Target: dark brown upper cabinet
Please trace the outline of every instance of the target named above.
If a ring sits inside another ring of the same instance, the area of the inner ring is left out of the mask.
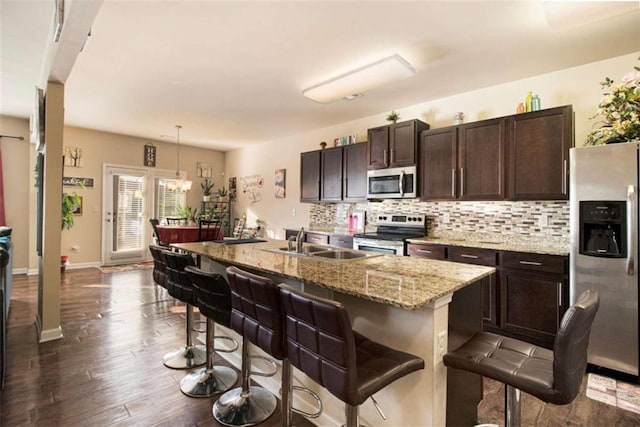
[[[321,151],[321,201],[332,201],[334,202],[342,200],[343,184],[343,146],[322,150]]]
[[[422,132],[420,148],[421,196],[422,200],[503,200],[505,195],[504,173],[505,163],[505,119],[492,119],[456,126]]]
[[[366,160],[367,144],[363,143],[354,144],[309,152],[301,153],[301,202],[328,202],[351,201],[365,201],[367,193]]]
[[[410,120],[389,125],[368,129],[368,148],[367,165],[368,169],[378,169],[392,167],[412,166],[417,165],[418,157],[418,142],[420,133],[425,130],[429,129],[429,125],[419,120]]]
[[[421,162],[420,167],[421,187],[421,198],[428,200],[454,200],[457,196],[456,174],[457,168],[457,127],[449,127],[426,131],[421,134],[420,153]]]
[[[316,151],[301,153],[300,180],[300,202],[318,202],[320,199],[321,150]]]
[[[366,164],[367,144],[364,143],[350,144],[343,147],[343,200],[348,201],[364,201],[367,197],[367,169]]]
[[[569,149],[574,146],[573,129],[573,116],[572,105],[525,113],[508,117],[507,148],[509,169],[508,170],[508,198],[515,200],[568,200],[568,165]]]

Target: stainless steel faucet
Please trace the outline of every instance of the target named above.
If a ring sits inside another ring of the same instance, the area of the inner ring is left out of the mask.
[[[298,233],[296,239],[296,252],[301,253],[303,252],[303,243],[304,233],[304,229],[302,226]]]

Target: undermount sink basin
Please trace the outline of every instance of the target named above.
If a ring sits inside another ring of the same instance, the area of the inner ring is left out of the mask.
[[[329,251],[320,252],[312,254],[313,257],[323,258],[337,260],[344,260],[364,258],[371,256],[369,253],[361,252],[356,252],[337,250]]]
[[[382,255],[382,253],[361,251],[348,249],[341,249],[324,246],[305,245],[302,252],[290,251],[288,247],[274,248],[265,248],[264,251],[279,253],[290,256],[308,257],[312,257],[327,260],[341,261],[354,260],[373,257]]]

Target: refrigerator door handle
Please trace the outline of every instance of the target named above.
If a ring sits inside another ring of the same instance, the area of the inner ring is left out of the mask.
[[[635,255],[634,251],[636,246],[633,238],[637,238],[637,230],[636,226],[637,222],[636,215],[637,215],[636,208],[637,204],[635,200],[636,193],[634,184],[627,187],[627,238],[628,246],[626,268],[627,275],[633,276],[635,273],[634,261]]]

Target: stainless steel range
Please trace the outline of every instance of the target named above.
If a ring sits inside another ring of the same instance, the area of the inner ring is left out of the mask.
[[[376,232],[354,234],[353,245],[353,249],[362,250],[373,251],[382,253],[402,256],[406,255],[406,239],[411,238],[422,237],[426,235],[426,216],[422,214],[378,214],[376,223],[378,224]]]

